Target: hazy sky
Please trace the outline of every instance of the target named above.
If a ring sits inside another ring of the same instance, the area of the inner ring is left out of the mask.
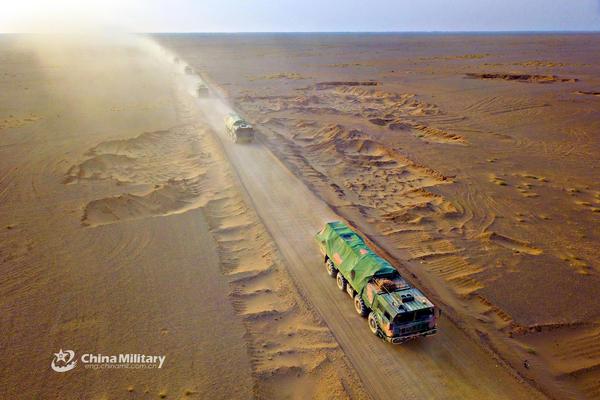
[[[113,26],[136,32],[220,32],[261,31],[416,31],[523,30],[600,30],[600,0],[297,0],[89,0],[0,0],[0,32],[58,30],[67,27],[92,25]]]

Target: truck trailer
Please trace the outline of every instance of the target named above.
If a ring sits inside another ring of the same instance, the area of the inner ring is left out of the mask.
[[[417,289],[410,286],[390,263],[373,252],[359,235],[341,221],[328,222],[323,229],[315,235],[315,239],[324,258],[325,269],[330,276],[336,279],[338,289],[346,293],[353,299],[356,312],[363,317],[367,317],[369,329],[374,334],[393,344],[399,344],[418,337],[437,334],[436,319],[439,314],[433,304]]]

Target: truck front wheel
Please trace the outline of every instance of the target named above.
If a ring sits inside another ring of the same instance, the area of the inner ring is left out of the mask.
[[[335,267],[332,261],[328,258],[327,258],[325,262],[325,267],[327,272],[329,276],[334,277],[335,277],[337,272]]]
[[[347,283],[345,278],[338,272],[336,277],[336,281],[338,289],[343,292],[344,290],[345,292],[346,288]]]
[[[372,312],[371,312],[368,317],[368,322],[369,328],[373,334],[378,335],[378,324],[374,313]]]
[[[363,300],[358,293],[354,297],[354,303],[355,309],[359,315],[363,317],[367,316],[368,310]]]

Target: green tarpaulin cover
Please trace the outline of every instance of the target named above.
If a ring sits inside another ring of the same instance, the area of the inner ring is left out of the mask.
[[[357,292],[362,295],[364,287],[373,276],[393,274],[396,271],[387,261],[377,255],[366,245],[361,237],[352,230],[345,223],[338,221],[327,223],[321,232],[318,233],[315,238],[324,251],[334,263],[336,267],[346,278]]]

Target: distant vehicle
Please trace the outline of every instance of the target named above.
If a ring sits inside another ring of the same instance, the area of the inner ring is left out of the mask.
[[[193,75],[195,72],[193,68],[191,66],[187,65],[186,65],[184,69],[184,73],[189,75]]]
[[[201,98],[209,97],[210,93],[208,86],[203,82],[199,82],[196,89],[197,95],[200,99]]]
[[[225,120],[225,124],[227,131],[232,138],[235,143],[246,142],[251,142],[254,138],[254,130],[252,126],[239,116],[235,113],[231,113],[226,116]]]
[[[374,253],[365,243],[361,237],[342,222],[329,222],[315,237],[323,256],[327,273],[336,279],[338,288],[351,296],[354,300],[354,305],[357,313],[364,317],[368,317],[368,325],[372,333],[395,345],[417,337],[431,335],[437,333],[436,321],[437,317],[436,308],[418,289],[412,288],[388,262]]]

